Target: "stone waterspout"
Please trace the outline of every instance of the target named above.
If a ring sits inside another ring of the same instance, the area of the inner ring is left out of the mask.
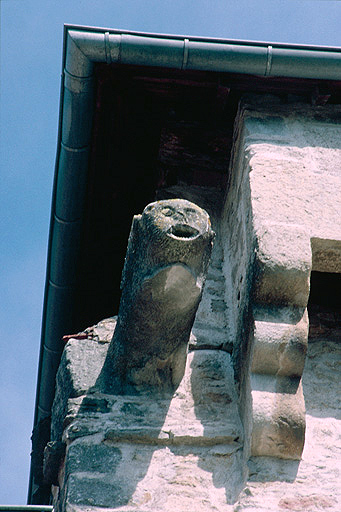
[[[177,385],[182,377],[186,359],[187,345],[195,316],[202,294],[214,236],[208,213],[189,201],[177,199],[154,202],[148,205],[141,215],[134,216],[130,234],[121,284],[122,293],[116,329],[109,347],[104,369],[106,385],[119,392],[128,392],[150,386],[162,389],[169,389]]]

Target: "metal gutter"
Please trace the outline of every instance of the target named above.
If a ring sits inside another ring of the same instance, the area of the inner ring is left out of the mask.
[[[341,80],[341,48],[230,40],[164,35],[75,26],[64,26],[63,71],[61,87],[59,131],[50,230],[41,345],[34,425],[50,415],[55,389],[55,378],[62,351],[62,335],[69,333],[70,317],[75,289],[76,266],[80,243],[80,234],[84,205],[93,111],[93,70],[96,63],[159,67],[172,69],[234,73],[272,77],[311,78],[325,80]],[[28,502],[32,500],[32,478],[31,474]]]
[[[92,64],[96,62],[116,63],[143,66],[155,66],[168,68],[236,73],[243,73],[268,76],[339,80],[341,75],[341,48],[301,45],[292,45],[247,41],[237,41],[179,36],[170,36],[117,31],[102,29],[90,30],[67,27],[68,33],[67,70],[69,65],[69,72],[78,77],[91,77]]]
[[[189,39],[192,41],[213,43],[234,44],[238,44],[246,46],[254,45],[257,46],[266,46],[270,44],[277,47],[291,49],[299,49],[333,51],[340,51],[340,47],[321,45],[298,44],[278,42],[274,42],[268,43],[264,41],[254,40],[247,40],[233,39],[199,36],[174,34],[156,33],[137,31],[133,31],[125,29],[116,29],[101,27],[97,27],[69,24],[65,24],[64,27],[67,30],[74,30],[84,32],[99,33],[103,33],[107,32],[118,35],[124,34],[145,37],[150,37],[156,39],[165,39],[180,40]]]
[[[52,512],[53,508],[53,506],[47,505],[0,505],[0,512]]]

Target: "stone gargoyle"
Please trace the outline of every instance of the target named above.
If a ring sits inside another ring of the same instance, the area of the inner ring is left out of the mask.
[[[107,392],[130,393],[150,387],[165,390],[174,388],[181,380],[186,362],[187,346],[195,316],[202,294],[213,242],[214,235],[207,212],[189,201],[180,199],[172,199],[154,202],[146,206],[142,214],[134,216],[130,233],[121,284],[122,294],[116,328],[107,355],[102,374]]]

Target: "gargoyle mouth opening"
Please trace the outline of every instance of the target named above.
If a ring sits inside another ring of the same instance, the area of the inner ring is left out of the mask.
[[[191,239],[196,237],[199,235],[199,231],[195,228],[191,226],[184,224],[178,224],[176,225],[171,227],[169,231],[169,235],[170,234],[177,238],[187,239]]]

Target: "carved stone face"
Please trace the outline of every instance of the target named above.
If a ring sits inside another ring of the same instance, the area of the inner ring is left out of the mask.
[[[202,236],[206,236],[212,232],[209,217],[206,211],[194,204],[186,200],[177,199],[159,201],[149,204],[145,209],[142,214],[141,222],[147,231],[152,231],[154,235],[158,232],[158,238],[163,235],[177,240],[186,241],[190,241]]]

